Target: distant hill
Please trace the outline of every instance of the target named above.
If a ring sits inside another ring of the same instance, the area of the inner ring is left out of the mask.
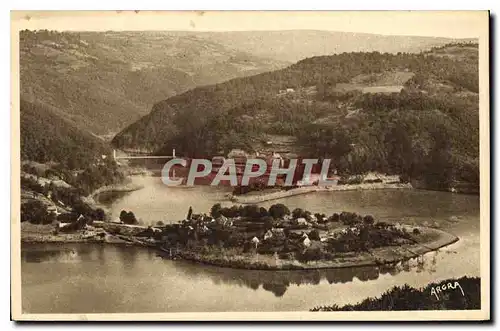
[[[236,77],[272,70],[284,67],[288,62],[262,58],[241,51],[228,48],[222,44],[193,36],[182,36],[160,32],[56,32],[44,30],[35,32],[26,30],[20,32],[20,59],[21,95],[25,100],[42,103],[58,109],[65,118],[80,128],[98,134],[106,134],[117,131],[148,113],[154,103],[197,86],[212,84]]]
[[[105,135],[115,133],[149,112],[155,103],[198,86],[220,83],[229,79],[275,70],[307,57],[357,51],[404,52],[417,52],[447,43],[452,39],[421,37],[387,36],[339,32],[296,30],[292,31],[208,32],[157,32],[153,31],[135,32],[57,32],[44,30],[35,32],[26,30],[20,34],[21,94],[26,100],[39,102],[61,110],[66,119],[83,129],[99,135]]]
[[[54,162],[61,163],[65,168],[74,169],[83,168],[95,162],[104,154],[110,155],[110,149],[108,144],[87,132],[81,130],[58,114],[56,109],[52,109],[48,106],[37,104],[21,99],[20,108],[20,126],[21,160],[30,160],[43,163],[50,162]]]
[[[278,135],[296,138],[293,149],[302,151],[302,155],[334,158],[336,167],[344,172],[355,173],[371,170],[400,173],[415,179],[427,174],[431,183],[448,186],[451,180],[478,181],[479,132],[478,103],[478,45],[468,43],[440,46],[418,54],[402,53],[392,54],[358,52],[308,58],[281,70],[230,80],[224,83],[197,88],[155,104],[151,112],[119,133],[113,140],[114,145],[121,148],[143,149],[159,152],[173,148],[185,156],[212,156],[238,147],[252,153],[268,147],[274,143],[266,138]]]
[[[252,31],[230,32],[215,32],[195,33],[198,37],[219,43],[227,47],[243,51],[258,56],[294,62],[313,56],[331,55],[346,52],[370,52],[375,51],[391,53],[403,52],[416,53],[435,47],[454,42],[461,42],[478,41],[473,39],[457,40],[446,38],[410,36],[394,36],[359,33],[311,30],[289,30],[287,31]]]

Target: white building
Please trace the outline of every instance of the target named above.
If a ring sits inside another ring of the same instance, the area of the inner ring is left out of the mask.
[[[308,234],[304,234],[303,237],[304,238],[303,241],[303,245],[306,247],[310,247],[311,243],[311,241],[307,235]]]
[[[254,236],[251,241],[252,243],[255,247],[257,250],[258,244],[259,246],[260,241],[257,237]]]

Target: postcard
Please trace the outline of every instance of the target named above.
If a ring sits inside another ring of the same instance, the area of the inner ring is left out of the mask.
[[[37,320],[308,320],[313,321],[490,320],[489,11],[34,11],[11,12],[12,39],[12,187],[11,192],[12,320]]]

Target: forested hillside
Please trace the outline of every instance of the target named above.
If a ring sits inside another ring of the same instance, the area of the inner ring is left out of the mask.
[[[31,31],[26,30],[20,32],[20,47],[21,91],[23,98],[60,109],[65,117],[81,128],[97,134],[115,133],[149,112],[155,103],[198,86],[214,84],[238,77],[247,76],[282,68],[300,59],[317,55],[325,55],[349,51],[416,52],[446,43],[451,40],[443,38],[386,36],[320,31],[259,31],[237,32],[191,32],[163,31],[79,32]]]
[[[56,113],[57,110],[21,99],[20,110],[20,124],[21,160],[30,160],[43,163],[50,162],[56,162],[61,164],[65,169],[80,169],[94,163],[104,154],[110,155],[110,149],[108,144],[92,135],[81,130]]]
[[[345,173],[358,173],[371,170],[402,174],[409,178],[425,179],[430,185],[447,187],[454,181],[477,182],[479,173],[478,60],[477,44],[448,44],[419,54],[400,53],[392,54],[375,52],[365,53],[349,53],[308,58],[282,70],[231,80],[224,83],[194,89],[156,104],[151,113],[122,131],[113,139],[113,144],[121,148],[139,148],[153,151],[174,148],[186,156],[208,156],[226,152],[233,148],[242,148],[250,152],[258,151],[266,134],[295,137],[303,155],[333,158],[338,170]]]
[[[98,134],[115,133],[149,112],[154,103],[197,86],[224,81],[231,78],[259,73],[284,67],[288,62],[262,58],[243,52],[228,48],[218,43],[199,38],[195,35],[183,36],[166,32],[59,32],[43,30],[37,31],[24,30],[20,34],[20,62],[21,94],[24,99],[59,109],[62,116],[80,128]]]

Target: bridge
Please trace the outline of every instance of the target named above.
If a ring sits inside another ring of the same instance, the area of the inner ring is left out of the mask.
[[[117,150],[113,149],[113,158],[116,162],[116,160],[127,159],[171,159],[176,157],[175,150],[174,148],[172,151],[172,155],[165,155],[161,156],[151,155],[147,155],[139,156],[141,155],[129,156],[118,156],[116,155],[116,151]]]

